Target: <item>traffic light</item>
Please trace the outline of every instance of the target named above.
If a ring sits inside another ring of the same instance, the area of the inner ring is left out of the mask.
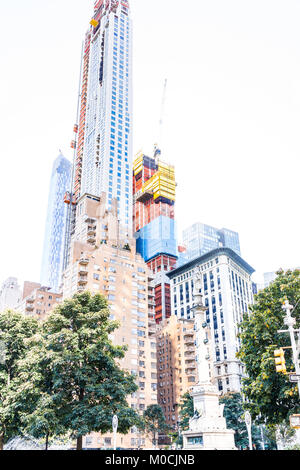
[[[300,414],[294,414],[296,415],[291,415],[290,418],[290,424],[291,428],[296,429],[300,429]]]
[[[275,361],[276,368],[276,372],[286,374],[286,370],[285,355],[283,348],[281,348],[279,349],[274,351]]]

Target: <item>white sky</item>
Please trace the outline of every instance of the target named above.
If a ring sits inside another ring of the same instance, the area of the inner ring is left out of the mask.
[[[259,280],[263,272],[300,265],[299,169],[300,139],[300,2],[295,0],[131,0],[134,23],[134,149],[150,153],[157,138],[164,79],[168,78],[168,85],[162,146],[164,158],[176,166],[178,189],[176,211],[179,236],[184,228],[197,221],[239,231],[243,258],[258,271],[254,279]],[[1,68],[0,118],[1,158],[0,184],[1,210],[1,241],[0,281],[15,275],[21,280],[39,281],[49,181],[52,165],[60,149],[71,159],[70,143],[76,111],[81,44],[93,10],[93,0],[16,0],[0,3],[0,46]]]

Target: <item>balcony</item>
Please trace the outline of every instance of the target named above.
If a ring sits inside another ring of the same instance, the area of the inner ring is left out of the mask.
[[[186,368],[186,372],[189,376],[189,373],[193,373],[196,369],[196,365],[188,365]]]
[[[186,370],[186,373],[188,377],[192,377],[196,378],[197,376],[198,375],[194,372],[188,372],[188,370]]]
[[[152,325],[150,326],[149,324],[149,330],[148,328],[149,334],[153,335],[151,334],[156,334],[156,326]]]
[[[79,270],[78,271],[81,276],[86,276],[88,274],[88,270],[83,267],[79,267]]]
[[[189,332],[189,331],[185,332],[184,333],[184,338],[192,336],[193,337],[194,336],[194,332],[192,331]]]
[[[90,225],[94,225],[97,221],[96,219],[91,217],[87,215],[85,215],[84,218],[84,222],[90,224]]]
[[[30,311],[28,312],[34,311],[34,306],[29,304],[30,305],[26,304],[26,311]]]
[[[194,342],[194,338],[192,337],[187,337],[183,339],[185,340],[184,341],[185,345],[192,345],[196,344]]]
[[[35,299],[32,297],[31,297],[26,300],[28,304],[29,303],[33,303]]]
[[[195,347],[187,347],[185,350],[185,354],[188,353],[195,353]]]
[[[87,277],[80,276],[78,280],[78,284],[82,286],[86,285],[88,282]]]
[[[189,357],[188,356],[185,360],[185,361],[187,364],[187,366],[194,366],[195,364],[195,357],[193,356]]]
[[[89,259],[85,258],[82,258],[79,260],[79,264],[83,266],[85,266],[89,264]]]
[[[96,234],[96,226],[94,227],[88,227],[87,234],[91,236],[95,236]]]

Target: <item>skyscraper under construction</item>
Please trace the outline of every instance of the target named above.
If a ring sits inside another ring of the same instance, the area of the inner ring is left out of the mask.
[[[71,145],[74,150],[74,160],[73,181],[71,191],[66,197],[66,202],[70,204],[69,217],[69,231],[66,238],[66,245],[65,268],[68,263],[68,249],[70,242],[70,237],[75,233],[76,205],[79,198],[85,194],[89,194],[99,197],[104,191],[107,195],[107,209],[111,209],[114,197],[118,202],[118,215],[121,225],[126,228],[129,236],[132,232],[132,99],[132,28],[129,4],[126,0],[119,1],[113,0],[97,0],[94,5],[94,14],[84,40],[78,110],[78,120],[74,127],[74,139]]]
[[[177,249],[176,232],[174,216],[174,210],[176,190],[175,173],[174,167],[163,162],[160,157],[162,153],[156,146],[153,158],[140,153],[133,164],[133,192],[134,196],[133,203],[133,228],[136,238],[137,250],[142,256],[155,276],[155,318],[157,323],[171,315],[170,280],[165,274],[175,268],[177,259]]]

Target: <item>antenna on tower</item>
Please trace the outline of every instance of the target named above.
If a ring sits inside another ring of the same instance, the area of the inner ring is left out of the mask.
[[[167,83],[167,79],[165,79],[164,84],[162,101],[161,106],[161,110],[159,124],[158,143],[155,144],[154,149],[154,157],[158,160],[160,153],[161,155],[161,151],[159,147],[161,145],[162,141],[162,134],[164,119],[165,104],[166,100]]]

